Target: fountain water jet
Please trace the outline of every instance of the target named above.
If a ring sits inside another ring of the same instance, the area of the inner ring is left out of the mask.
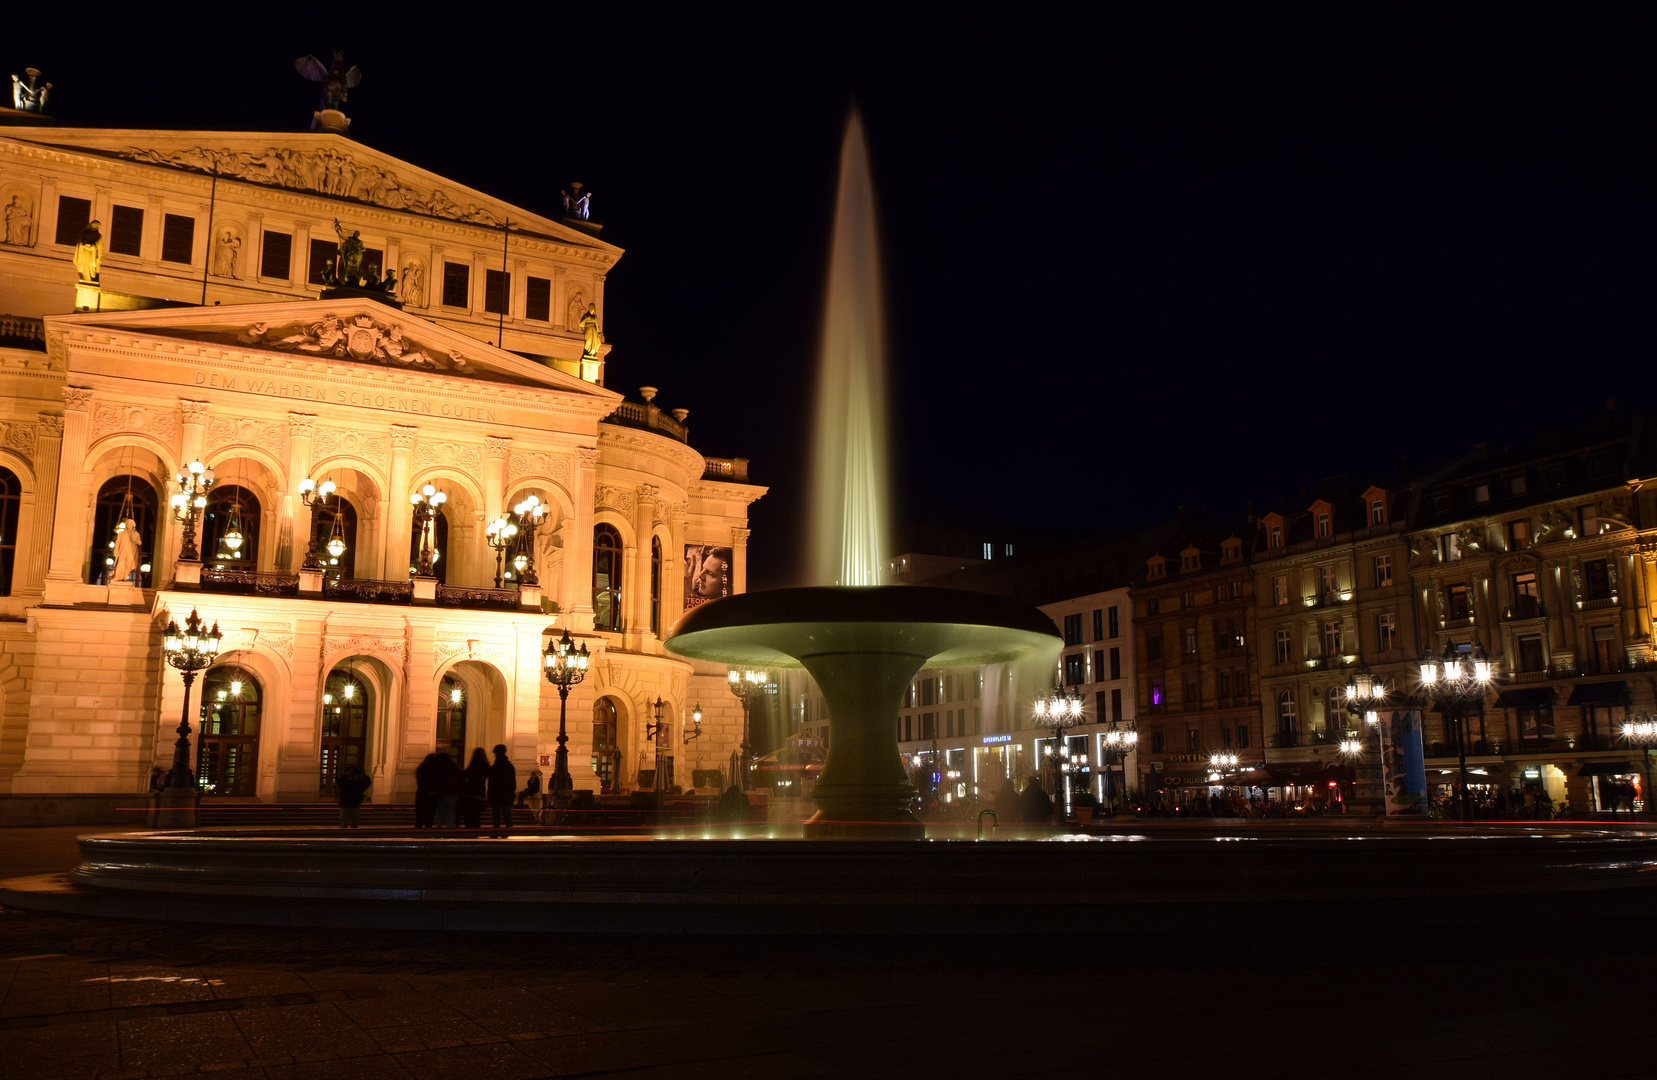
[[[896,749],[896,718],[904,691],[920,669],[1024,660],[1052,663],[1061,646],[1051,621],[1031,606],[982,593],[882,584],[887,547],[887,457],[883,323],[875,206],[861,121],[853,113],[843,143],[818,382],[812,567],[819,586],[736,595],[694,608],[668,629],[667,647],[682,656],[734,664],[806,668],[824,694],[833,730],[828,757],[813,794],[819,811],[808,823],[808,836],[913,839],[925,831],[910,809],[915,798]]]

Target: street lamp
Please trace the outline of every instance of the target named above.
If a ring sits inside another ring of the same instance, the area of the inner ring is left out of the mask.
[[[514,511],[521,536],[518,553],[513,559],[520,585],[534,587],[539,585],[534,560],[534,534],[546,514],[547,504],[541,502],[536,495],[531,494],[514,506]]]
[[[1380,710],[1387,698],[1388,690],[1384,680],[1376,678],[1366,665],[1360,664],[1358,670],[1350,675],[1345,687],[1346,712],[1355,720],[1361,717],[1374,737],[1377,770],[1380,778],[1381,815],[1385,817],[1386,799],[1386,784],[1385,765],[1381,745]],[[1348,731],[1341,744],[1341,753],[1355,761],[1360,760],[1362,755],[1361,738],[1356,731]],[[1355,747],[1348,750],[1349,741]]]
[[[1064,732],[1085,721],[1082,695],[1079,690],[1072,693],[1068,688],[1055,687],[1049,695],[1035,700],[1033,708],[1035,721],[1038,725],[1052,728],[1054,736],[1054,747],[1049,753],[1048,762],[1052,773],[1056,799],[1062,796],[1059,790],[1065,770]],[[1059,801],[1059,821],[1064,819],[1063,803]]]
[[[1109,728],[1102,737],[1107,756],[1107,770],[1112,761],[1121,763],[1122,771],[1121,793],[1124,811],[1128,810],[1126,793],[1127,787],[1126,756],[1135,749],[1137,744],[1137,728],[1131,723],[1125,728],[1119,728],[1113,719]],[[1112,807],[1116,803],[1113,792]]]
[[[1222,787],[1222,798],[1229,799],[1229,786],[1228,779],[1240,771],[1240,759],[1237,754],[1229,752],[1211,754],[1209,761],[1210,774],[1208,778],[1211,783],[1218,782]]]
[[[693,730],[682,733],[682,744],[686,745],[702,736],[703,732],[701,728],[703,713],[698,702],[693,708],[691,715]]]
[[[1422,689],[1439,707],[1446,720],[1455,725],[1461,793],[1462,820],[1470,824],[1473,818],[1466,760],[1465,715],[1475,702],[1482,705],[1493,678],[1493,666],[1480,643],[1475,639],[1468,655],[1462,655],[1453,643],[1447,641],[1442,658],[1435,658],[1429,648],[1424,651],[1420,664]]]
[[[547,680],[558,688],[560,700],[559,730],[551,785],[555,810],[563,812],[568,806],[573,783],[568,767],[566,721],[567,701],[570,687],[584,680],[590,661],[590,655],[585,643],[576,649],[567,628],[559,639],[550,640],[543,654],[544,674]]]
[[[743,736],[740,746],[741,787],[746,792],[751,786],[749,762],[753,745],[751,741],[751,708],[753,701],[763,695],[769,679],[766,671],[757,669],[731,668],[727,676],[729,689],[741,701],[744,715]]]
[[[431,545],[430,526],[433,519],[446,500],[446,494],[429,483],[410,495],[414,527],[419,531],[420,543],[419,561],[416,576],[429,578],[435,576],[433,550]]]
[[[190,705],[190,689],[198,672],[210,664],[219,652],[222,636],[215,621],[210,631],[206,629],[196,610],[192,609],[182,632],[175,619],[170,620],[164,636],[164,654],[168,663],[180,671],[184,682],[184,703],[176,741],[172,768],[167,777],[166,787],[175,789],[194,788],[195,778],[189,765]]]
[[[503,584],[503,553],[512,546],[512,542],[519,532],[516,525],[504,517],[499,517],[486,528],[486,541],[495,554],[496,563],[495,588],[500,589]]]
[[[666,704],[659,695],[652,707],[654,721],[646,724],[645,736],[653,745],[655,766],[654,771],[653,790],[659,797],[666,792],[665,773],[661,738],[668,725],[664,717]]]
[[[201,561],[196,539],[196,522],[207,501],[206,495],[214,482],[214,471],[199,461],[193,461],[174,477],[180,489],[169,500],[175,519],[185,527],[179,560],[188,562]]]
[[[1652,812],[1653,802],[1651,783],[1650,752],[1657,743],[1657,714],[1647,713],[1634,715],[1623,727],[1623,737],[1629,744],[1640,747],[1642,754],[1641,760],[1645,784],[1642,791],[1643,808],[1648,815]]]
[[[323,569],[320,559],[316,525],[316,517],[319,507],[326,509],[329,499],[336,492],[336,483],[330,479],[324,479],[320,484],[312,478],[307,477],[299,482],[298,489],[302,501],[311,513],[310,541],[301,569],[314,570]],[[340,553],[344,551],[344,542],[340,540]]]

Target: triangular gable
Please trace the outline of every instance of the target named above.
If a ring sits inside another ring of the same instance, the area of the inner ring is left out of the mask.
[[[420,317],[368,299],[297,301],[204,308],[190,307],[88,313],[47,317],[49,327],[67,326],[175,338],[241,349],[430,374],[556,390],[619,403],[622,395],[506,351]]]
[[[202,174],[335,199],[348,199],[387,209],[498,229],[506,222],[513,231],[536,234],[570,246],[604,254],[612,264],[623,250],[573,226],[517,206],[344,137],[328,133],[174,132],[109,129],[32,128],[4,133],[8,138]]]

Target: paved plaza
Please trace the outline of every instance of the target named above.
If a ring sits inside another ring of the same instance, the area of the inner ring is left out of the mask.
[[[1537,1076],[1635,1077],[1653,1073],[1643,1016],[1652,951],[1631,921],[1599,920],[1590,904],[1568,925],[1503,925],[1491,934],[1391,935],[1386,911],[1307,910],[1302,933],[1260,933],[1237,906],[1194,909],[1190,935],[1097,934],[1098,927],[1054,925],[1047,934],[1008,935],[994,925],[971,937],[931,937],[894,924],[888,936],[616,936],[296,930],[85,919],[0,908],[0,1076],[84,1078],[211,1074],[214,1078],[398,1078],[938,1076],[977,1077],[1131,1074],[1395,1077],[1400,1067],[1463,1078]],[[76,858],[73,828],[8,830],[0,836],[0,876],[68,870]]]

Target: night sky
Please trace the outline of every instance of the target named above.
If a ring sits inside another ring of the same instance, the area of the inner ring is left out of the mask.
[[[130,7],[45,5],[64,16],[9,16],[1,75],[34,65],[53,83],[52,112],[71,125],[296,130],[307,124],[317,91],[294,72],[294,57],[341,47],[366,76],[347,106],[357,140],[533,210],[550,213],[568,180],[584,182],[605,238],[628,249],[606,291],[611,387],[660,386],[663,405],[691,409],[692,443],[708,454],[752,457],[752,476],[774,488],[753,510],[751,587],[793,583],[800,560],[812,375],[840,129],[854,100],[868,127],[887,248],[898,522],[950,519],[1090,532],[1148,522],[1188,502],[1228,518],[1342,471],[1361,481],[1489,439],[1501,443],[1617,398],[1628,411],[1646,409],[1652,356],[1652,83],[1643,27],[1577,8],[1561,23],[1504,6],[1465,12],[1465,22],[1293,13],[1216,18],[1190,8],[1155,24],[1091,12],[1086,22],[1009,4],[899,25],[873,7],[708,9],[696,20],[631,14],[554,18],[581,5],[538,6],[510,19],[488,5],[380,7],[364,18],[293,4],[290,15],[146,15]]]

